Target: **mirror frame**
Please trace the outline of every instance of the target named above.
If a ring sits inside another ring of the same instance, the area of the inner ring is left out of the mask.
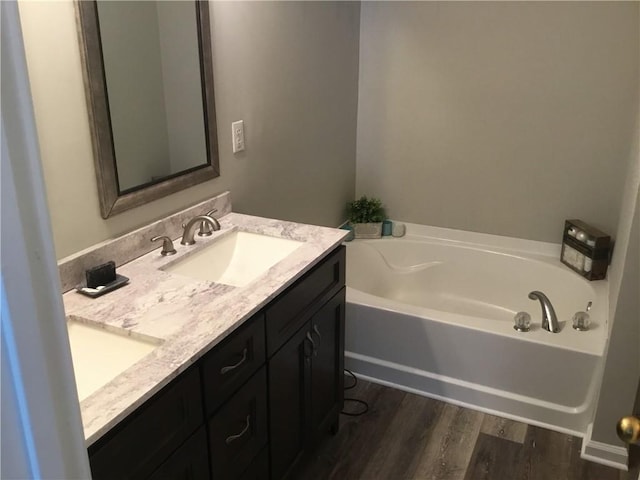
[[[195,0],[200,62],[200,72],[203,100],[203,106],[207,159],[207,163],[175,174],[153,183],[149,183],[121,192],[119,190],[110,114],[105,79],[97,5],[96,1],[76,0],[76,11],[82,61],[84,68],[84,79],[92,140],[93,152],[101,214],[104,219],[114,215],[214,178],[220,176],[214,93],[210,22],[208,0]]]

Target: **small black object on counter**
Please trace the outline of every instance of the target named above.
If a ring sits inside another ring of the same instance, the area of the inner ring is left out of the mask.
[[[106,285],[116,280],[116,267],[114,261],[110,261],[104,264],[85,270],[86,282],[86,287],[93,288]]]
[[[97,287],[88,287],[84,284],[80,284],[75,287],[77,292],[90,297],[95,298],[103,295],[123,286],[128,283],[130,279],[127,277],[116,273],[116,279],[113,281],[105,285],[101,285]]]
[[[110,261],[103,264],[86,270],[85,275],[86,282],[76,286],[76,291],[92,298],[98,297],[114,290],[124,285],[129,282],[129,278],[122,275],[116,274],[116,267],[114,261]]]

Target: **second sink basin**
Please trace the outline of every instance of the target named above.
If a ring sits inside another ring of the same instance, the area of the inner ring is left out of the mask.
[[[236,231],[217,240],[210,245],[180,260],[166,268],[165,271],[199,280],[210,281],[240,287],[247,285],[302,245],[299,241],[240,231]]]
[[[67,326],[75,376],[80,402],[151,352],[160,344],[162,340],[139,335],[135,337],[129,336],[127,331],[113,328],[109,330],[96,326],[84,319],[70,315],[67,319]]]

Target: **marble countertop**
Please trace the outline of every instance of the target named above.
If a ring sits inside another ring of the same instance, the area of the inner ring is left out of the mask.
[[[196,236],[197,244],[189,246],[180,245],[179,239],[173,242],[178,254],[162,258],[159,248],[118,268],[118,273],[131,278],[128,285],[96,299],[92,299],[72,291],[65,293],[63,299],[67,315],[79,317],[100,325],[128,330],[132,336],[139,334],[154,337],[163,341],[155,350],[81,402],[81,411],[87,447],[93,443],[257,312],[343,241],[347,231],[230,213],[219,219],[221,230],[206,238]],[[163,267],[208,245],[234,230],[239,230],[301,241],[302,245],[254,281],[243,287],[235,287],[196,280],[162,271]]]

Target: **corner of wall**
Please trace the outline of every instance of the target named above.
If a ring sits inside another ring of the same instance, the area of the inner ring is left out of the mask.
[[[623,448],[615,433],[615,424],[620,417],[631,414],[640,370],[640,321],[638,317],[640,302],[638,294],[640,289],[640,134],[637,128],[630,154],[626,185],[623,192],[614,256],[609,274],[609,314],[610,330],[609,341],[604,356],[604,366],[600,391],[594,414],[593,428],[590,432],[589,447],[592,455],[605,459],[619,447]],[[640,105],[636,124],[640,127]]]

